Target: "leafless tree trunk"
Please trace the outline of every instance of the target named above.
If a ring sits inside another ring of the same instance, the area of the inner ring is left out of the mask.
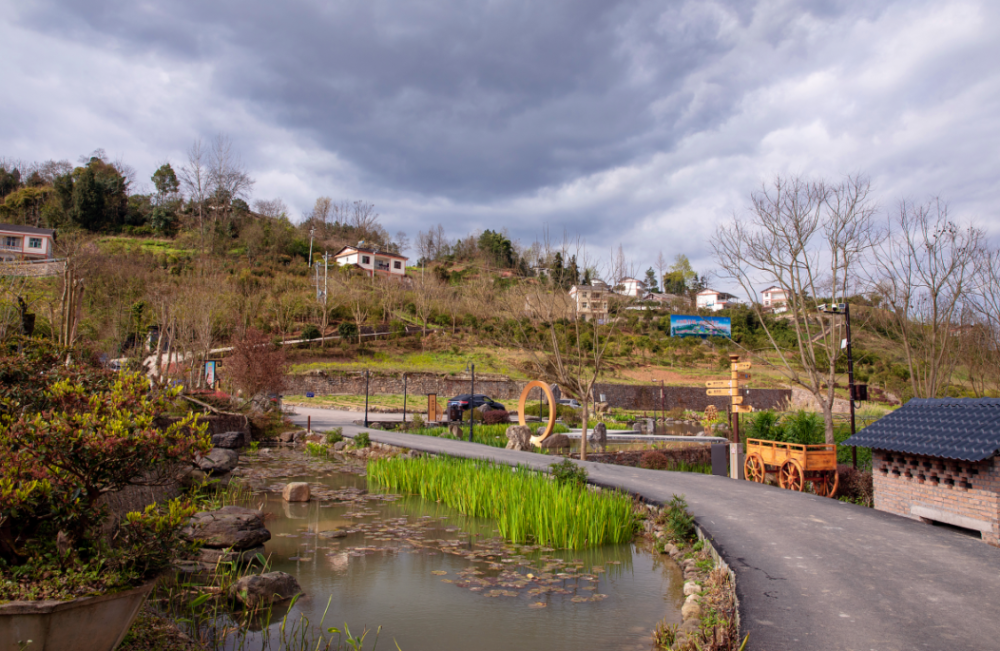
[[[732,222],[721,227],[713,244],[717,260],[727,275],[738,282],[748,296],[771,343],[778,369],[789,381],[806,389],[816,397],[824,417],[826,442],[834,443],[833,410],[837,359],[842,353],[843,322],[841,317],[817,314],[816,298],[824,296],[836,304],[846,301],[851,292],[862,256],[873,245],[876,231],[873,221],[875,209],[869,198],[870,184],[866,178],[852,177],[833,185],[796,178],[779,178],[751,196],[752,211],[749,217],[736,216]],[[797,346],[792,350],[780,346],[764,315],[757,288],[775,284],[786,292],[789,321],[796,334]]]
[[[212,144],[208,172],[209,183],[217,198],[222,201],[228,206],[236,199],[248,200],[254,181],[247,172],[245,165],[238,153],[234,151],[232,140],[228,136],[218,135]]]
[[[208,183],[208,174],[202,142],[198,138],[188,151],[188,164],[182,167],[179,174],[181,183],[190,199],[195,205],[197,210],[199,226],[204,240],[205,227],[204,218],[204,205]]]
[[[973,228],[962,228],[950,221],[946,204],[937,199],[923,205],[901,204],[889,238],[878,247],[874,260],[874,272],[871,277],[872,284],[888,311],[887,324],[901,339],[909,370],[911,387],[916,397],[933,398],[949,383],[957,363],[955,330],[963,325],[963,305],[977,290],[977,272],[982,255],[983,231]]]

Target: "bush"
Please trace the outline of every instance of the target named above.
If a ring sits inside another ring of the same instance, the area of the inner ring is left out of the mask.
[[[848,465],[838,465],[838,486],[836,497],[840,500],[868,507],[873,507],[874,492],[873,483],[873,476],[871,472],[857,470]]]
[[[344,440],[341,427],[337,427],[328,431],[325,436],[325,440],[328,445],[332,445],[343,440]]]
[[[360,448],[365,448],[370,447],[371,443],[369,433],[367,432],[361,432],[354,437],[355,447]]]
[[[574,428],[580,427],[582,420],[581,415],[575,410],[569,410],[568,412],[563,414],[562,417],[563,422],[569,427]]]
[[[510,422],[509,413],[505,410],[496,409],[483,412],[483,422],[488,425],[501,424]]]
[[[662,452],[655,449],[642,453],[639,464],[641,468],[657,470],[664,470],[668,469],[670,462],[669,458]]]
[[[337,331],[341,338],[346,341],[357,337],[358,333],[358,329],[355,323],[347,321],[344,321],[339,324]]]
[[[685,418],[685,410],[681,407],[677,407],[670,410],[666,414],[668,418],[675,420],[681,420]]]
[[[302,330],[301,338],[309,340],[317,339],[321,337],[321,334],[317,326],[313,324],[309,324]]]
[[[681,540],[692,540],[695,536],[694,518],[687,511],[688,506],[683,496],[673,495],[672,499],[667,505],[664,517],[664,523],[668,531]]]
[[[585,468],[574,463],[568,459],[563,459],[561,462],[550,464],[552,475],[557,484],[585,485],[588,474]]]

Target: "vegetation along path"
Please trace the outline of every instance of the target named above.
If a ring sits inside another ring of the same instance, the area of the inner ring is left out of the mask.
[[[854,505],[750,482],[690,473],[668,472],[583,462],[593,484],[620,488],[662,504],[674,494],[685,495],[698,524],[736,574],[742,634],[750,633],[748,649],[772,651],[792,650],[887,651],[997,649],[1000,635],[1000,549],[955,532]],[[492,460],[546,470],[553,457],[438,438],[371,430],[371,440],[423,451]],[[342,412],[300,408],[294,420],[304,425],[309,414],[316,430],[340,425],[349,437],[364,429],[351,424]]]

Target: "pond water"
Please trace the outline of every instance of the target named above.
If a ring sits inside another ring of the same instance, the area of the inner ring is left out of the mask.
[[[508,545],[501,540],[490,521],[467,517],[444,505],[381,491],[356,474],[340,471],[335,464],[285,454],[281,460],[253,463],[247,473],[260,492],[256,499],[266,513],[272,539],[265,546],[273,568],[296,576],[306,594],[293,608],[292,617],[301,612],[317,623],[330,603],[324,627],[348,625],[352,632],[382,626],[379,648],[413,651],[445,649],[579,651],[587,649],[652,649],[651,633],[660,619],[679,624],[683,577],[671,560],[634,544],[600,547],[577,551]],[[278,492],[286,481],[306,481],[312,486],[313,500],[307,503],[285,503]]]

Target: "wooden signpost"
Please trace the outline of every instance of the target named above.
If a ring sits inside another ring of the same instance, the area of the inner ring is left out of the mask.
[[[730,446],[730,477],[738,479],[743,465],[740,461],[739,414],[753,412],[753,406],[744,403],[744,398],[740,390],[750,379],[750,374],[740,371],[748,371],[752,366],[752,362],[738,362],[739,355],[730,355],[730,366],[731,374],[729,380],[715,381],[706,381],[707,395],[712,396],[730,396],[730,405],[732,438]]]

